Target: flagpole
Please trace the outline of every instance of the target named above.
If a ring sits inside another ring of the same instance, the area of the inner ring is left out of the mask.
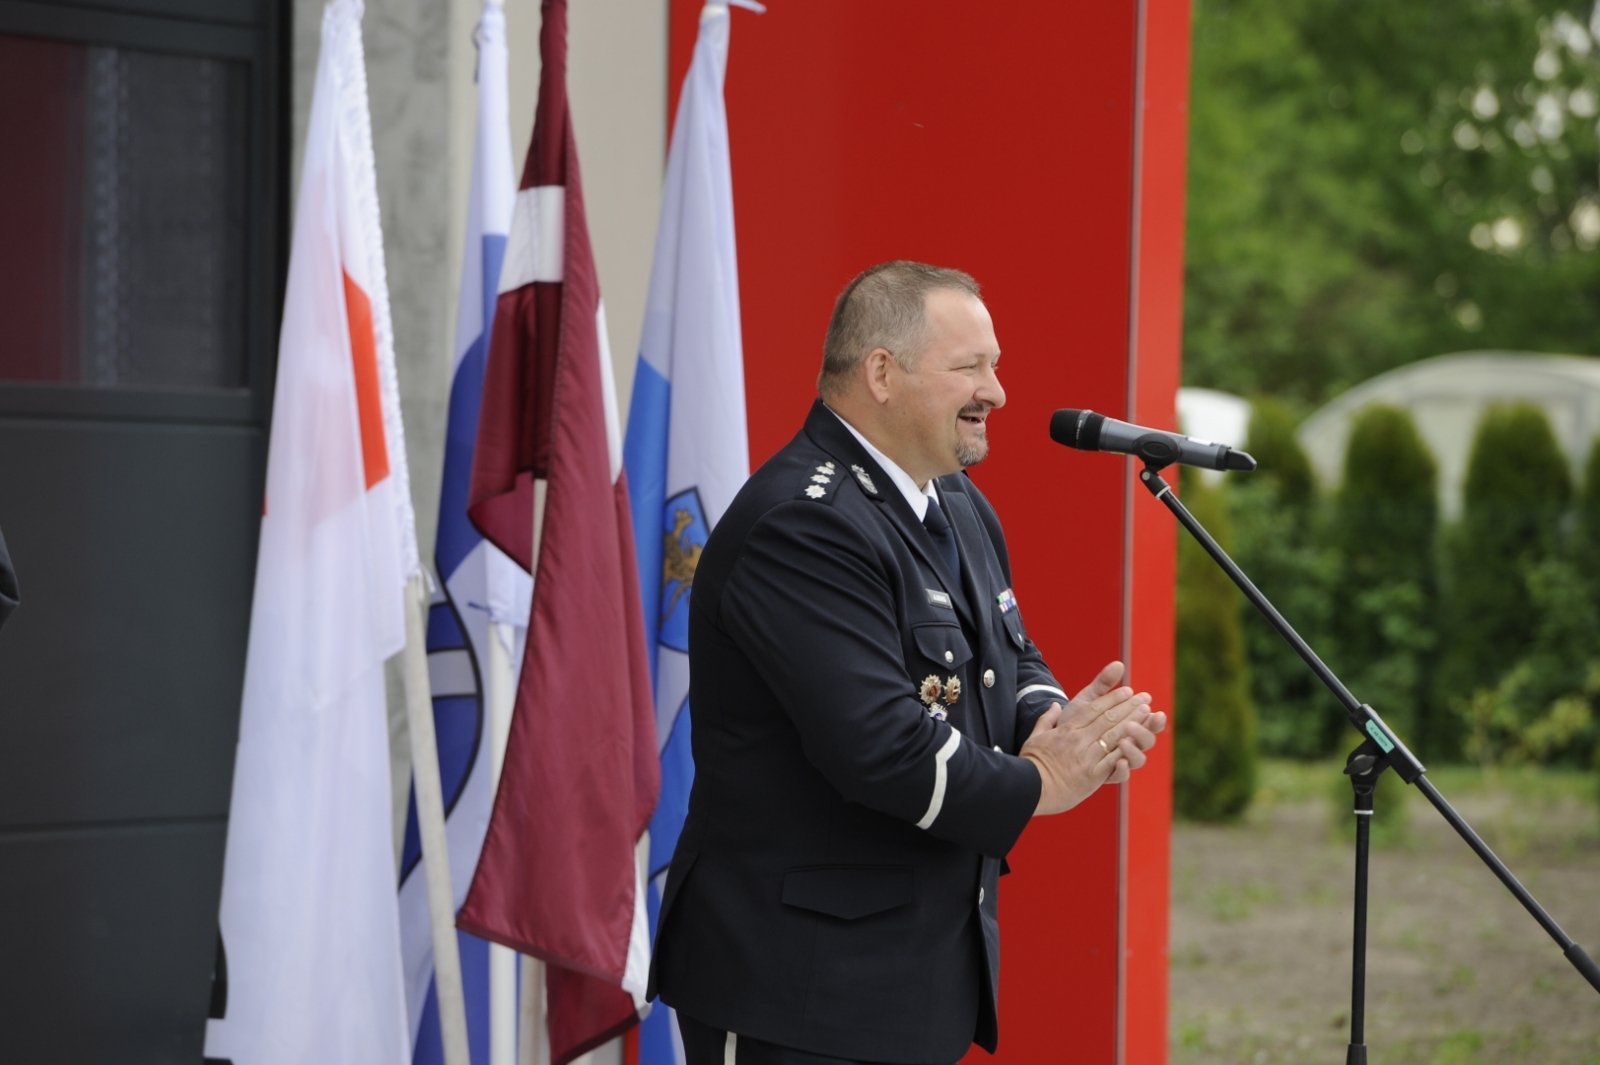
[[[511,655],[516,643],[513,625],[491,620],[487,687],[491,744],[490,753],[491,790],[497,792],[503,766],[515,696]],[[518,1065],[518,1018],[517,953],[498,943],[489,943],[489,1012],[490,1016],[489,1065]]]
[[[407,640],[404,655],[405,686],[413,770],[413,783],[426,884],[434,959],[434,977],[445,1065],[470,1065],[461,965],[458,946],[438,754],[428,670],[423,613],[428,595],[421,571],[407,580],[405,618]]]
[[[490,1065],[548,1065],[550,1053],[546,1021],[545,964],[539,959],[519,955],[501,945],[490,943]],[[491,732],[491,788],[498,791],[516,696],[512,655],[516,645],[514,628],[509,624],[491,621],[487,692]],[[541,478],[534,481],[531,557],[537,570],[548,482]],[[520,962],[520,989],[518,981],[518,958]]]
[[[543,961],[529,956],[520,956],[521,976],[518,1028],[518,1054],[517,1065],[549,1065],[549,1048],[545,1025],[545,967]]]

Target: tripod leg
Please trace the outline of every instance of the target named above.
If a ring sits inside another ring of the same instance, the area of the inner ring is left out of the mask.
[[[1353,784],[1356,823],[1355,884],[1352,968],[1351,1033],[1347,1054],[1347,1065],[1366,1065],[1367,1061],[1364,1027],[1366,968],[1366,941],[1368,910],[1368,880],[1371,824],[1374,795],[1377,777],[1385,767],[1359,748],[1345,768]]]

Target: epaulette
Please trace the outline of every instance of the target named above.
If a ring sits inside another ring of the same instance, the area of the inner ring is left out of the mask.
[[[797,494],[797,498],[831,502],[839,479],[839,472],[832,460],[826,460],[822,463],[809,468],[805,481]]]

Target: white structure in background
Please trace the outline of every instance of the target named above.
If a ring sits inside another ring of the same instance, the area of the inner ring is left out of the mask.
[[[1237,395],[1210,389],[1185,387],[1178,391],[1178,408],[1180,431],[1188,436],[1238,449],[1245,447],[1252,410],[1249,401]],[[1222,471],[1204,470],[1199,472],[1207,483],[1218,482],[1224,475]]]
[[[1351,421],[1361,409],[1379,402],[1408,410],[1439,465],[1440,504],[1445,517],[1454,518],[1460,513],[1462,489],[1473,436],[1485,408],[1497,403],[1530,402],[1544,408],[1557,440],[1570,461],[1575,481],[1580,475],[1592,440],[1600,431],[1600,358],[1487,351],[1438,356],[1382,374],[1344,393],[1308,418],[1296,433],[1325,492],[1336,488],[1341,476]]]

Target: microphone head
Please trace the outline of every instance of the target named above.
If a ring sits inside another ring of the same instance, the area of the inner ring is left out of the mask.
[[[1069,409],[1059,409],[1051,416],[1050,437],[1059,444],[1081,450],[1098,450],[1101,430],[1105,417],[1089,410]]]
[[[1257,469],[1257,461],[1247,452],[1229,449],[1225,454],[1226,470],[1233,471],[1248,472]]]

